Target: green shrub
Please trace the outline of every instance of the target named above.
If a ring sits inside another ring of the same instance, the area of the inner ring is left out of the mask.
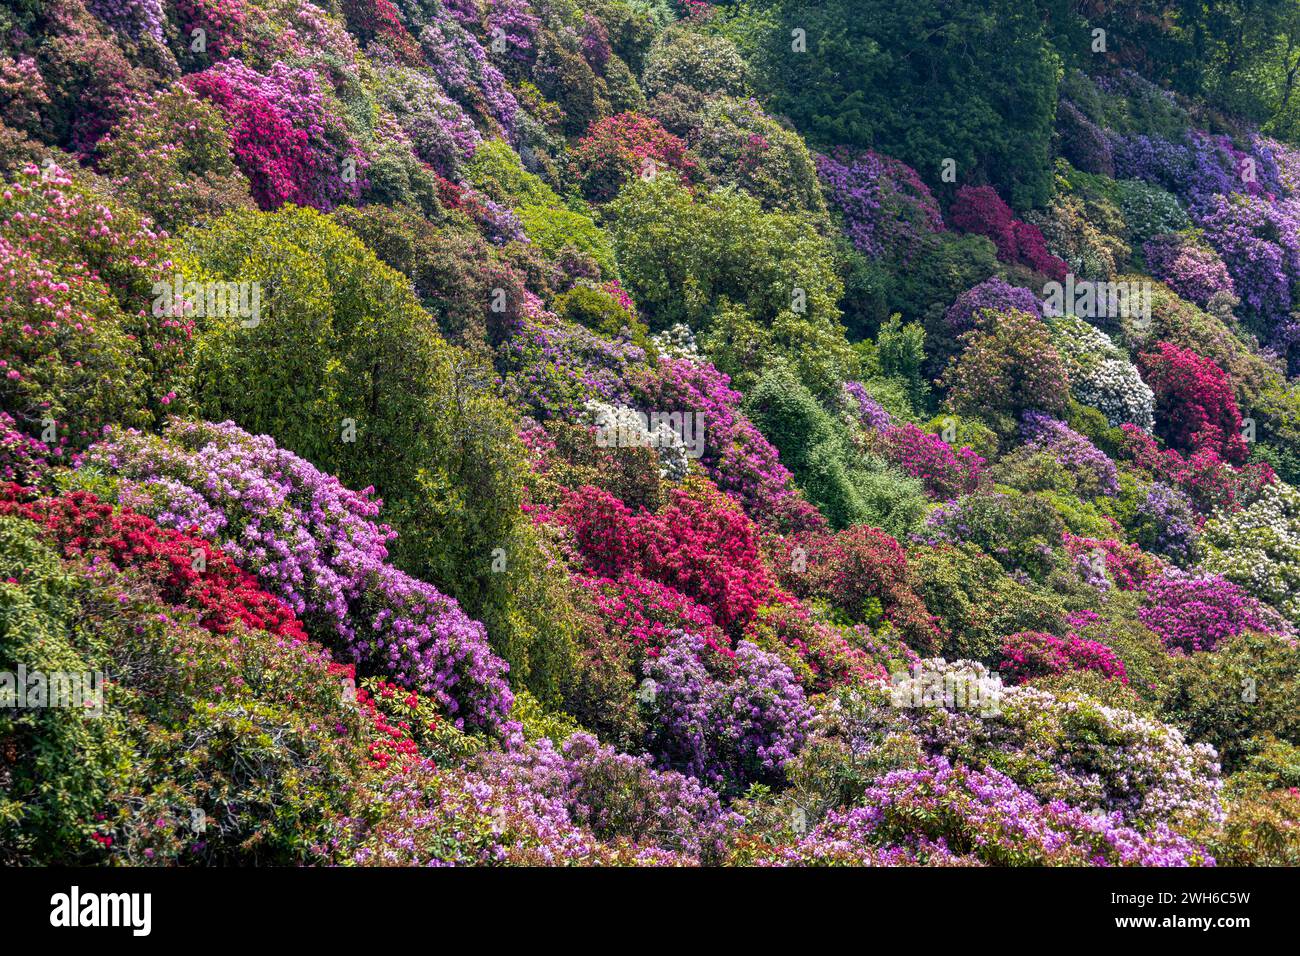
[[[1220,753],[1225,772],[1232,772],[1244,763],[1252,737],[1267,733],[1290,745],[1300,745],[1300,717],[1294,704],[1300,694],[1300,648],[1289,638],[1246,632],[1222,642],[1215,651],[1192,654],[1180,660],[1167,712],[1187,729],[1192,738],[1213,744]]]

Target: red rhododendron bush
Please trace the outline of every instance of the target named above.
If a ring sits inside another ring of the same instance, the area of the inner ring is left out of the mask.
[[[1292,4],[1081,4],[1066,17],[1007,0],[778,0],[733,4],[628,0],[28,0],[0,11],[0,865],[1257,866],[1300,865],[1300,349],[1300,107],[1285,54]]]

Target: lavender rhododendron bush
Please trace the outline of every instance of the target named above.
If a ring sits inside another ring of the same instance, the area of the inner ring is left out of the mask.
[[[1063,18],[1055,4],[760,0],[40,0],[0,12],[0,865],[1222,866],[1300,863],[1300,492],[1300,104],[1275,44],[1288,30],[1246,3],[1220,22],[1194,4],[1087,4]],[[1084,54],[1094,27],[1109,30],[1113,49]],[[1216,38],[1228,21],[1242,29],[1231,57]]]

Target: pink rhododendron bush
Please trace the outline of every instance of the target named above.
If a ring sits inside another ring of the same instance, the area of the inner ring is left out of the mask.
[[[761,0],[23,0],[0,9],[0,866],[636,866],[1179,867],[1300,865],[1300,96],[1294,96],[1294,2],[1024,4],[1003,0]],[[24,675],[100,675],[97,696],[65,706]]]

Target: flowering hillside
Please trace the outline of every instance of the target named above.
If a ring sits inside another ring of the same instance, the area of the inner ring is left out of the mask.
[[[984,0],[22,0],[0,16],[0,865],[1263,866],[1300,864],[1300,97],[1300,3],[1195,4]]]

